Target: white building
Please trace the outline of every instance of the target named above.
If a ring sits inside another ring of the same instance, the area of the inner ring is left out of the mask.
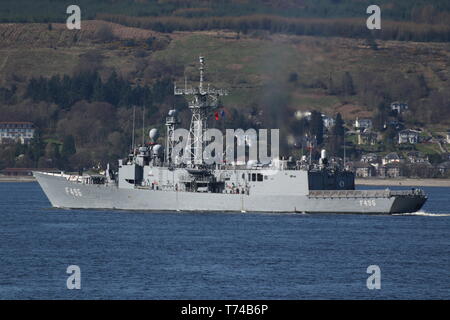
[[[393,152],[386,155],[386,156],[382,158],[382,164],[383,166],[389,164],[397,164],[401,163],[401,159],[399,155],[397,153]]]
[[[358,117],[355,121],[354,126],[357,129],[362,130],[371,129],[372,127],[372,120],[370,119],[359,119]]]
[[[325,128],[330,129],[335,125],[335,119],[324,114],[322,114],[323,123]]]
[[[307,119],[309,121],[311,118],[312,113],[309,111],[301,111],[299,110],[294,113],[294,116],[297,120],[301,120],[303,118]]]
[[[398,137],[398,143],[401,144],[407,143],[412,144],[416,144],[420,141],[419,140],[420,133],[417,131],[409,129],[405,129],[407,130],[400,131]]]
[[[397,112],[397,114],[400,114],[408,110],[409,108],[408,104],[407,103],[399,102],[394,102],[392,103],[391,104],[391,110]]]
[[[34,136],[35,132],[34,128],[33,123],[29,122],[0,122],[0,144],[14,143],[18,143],[25,144],[29,143]]]

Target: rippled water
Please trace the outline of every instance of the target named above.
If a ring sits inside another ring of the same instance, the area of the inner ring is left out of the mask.
[[[389,216],[347,215],[328,215],[225,213],[153,213],[49,209],[50,205],[37,183],[0,183],[0,299],[88,299],[333,299],[385,299],[433,299],[450,298],[450,188],[424,188],[429,194],[429,200],[421,212],[414,214]],[[369,265],[378,265],[381,269],[381,290],[368,290],[366,286],[367,275],[366,270]],[[81,269],[81,290],[68,290],[66,268],[70,265],[78,265]]]

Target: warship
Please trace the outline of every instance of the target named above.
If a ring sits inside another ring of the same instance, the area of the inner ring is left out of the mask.
[[[225,90],[205,86],[203,76],[205,65],[204,57],[200,57],[200,80],[198,86],[188,88],[185,81],[185,88],[174,88],[174,95],[187,96],[192,116],[185,147],[182,152],[189,161],[182,161],[174,152],[177,142],[175,132],[180,121],[176,110],[170,110],[166,118],[165,146],[157,143],[159,135],[158,130],[152,129],[149,134],[150,142],[134,147],[126,159],[119,159],[117,172],[113,172],[108,165],[103,174],[85,174],[52,173],[35,171],[33,174],[52,205],[57,208],[78,209],[107,209],[153,211],[245,212],[329,213],[382,214],[409,213],[419,211],[428,198],[421,189],[397,190],[355,190],[355,173],[327,159],[326,151],[322,150],[319,162],[313,163],[311,155],[295,161],[292,157],[286,158],[273,156],[269,162],[262,163],[257,160],[242,161],[208,161],[200,151],[207,145],[206,133],[209,117],[213,111],[217,110],[219,98],[229,93]]]

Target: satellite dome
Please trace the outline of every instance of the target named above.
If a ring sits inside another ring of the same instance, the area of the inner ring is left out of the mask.
[[[149,131],[149,136],[152,141],[154,141],[159,138],[159,133],[158,129],[154,128]]]
[[[152,150],[152,151],[154,155],[158,155],[161,151],[162,150],[162,146],[159,144],[158,144],[154,146]]]

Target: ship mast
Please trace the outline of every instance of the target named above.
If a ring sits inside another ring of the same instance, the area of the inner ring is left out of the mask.
[[[174,94],[177,95],[184,95],[190,97],[189,105],[192,115],[190,126],[189,135],[185,151],[186,152],[185,159],[193,167],[204,164],[203,154],[204,146],[205,148],[204,134],[207,129],[207,124],[208,116],[213,109],[217,108],[220,96],[223,96],[228,94],[227,90],[210,88],[209,83],[206,89],[204,86],[204,79],[205,61],[204,57],[200,56],[199,61],[200,65],[199,69],[200,75],[200,80],[197,88],[187,87],[185,83],[185,88],[177,88],[175,83]]]

